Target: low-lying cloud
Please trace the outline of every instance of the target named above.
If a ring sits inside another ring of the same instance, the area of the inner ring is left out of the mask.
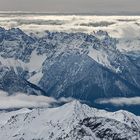
[[[93,27],[107,27],[116,23],[114,22],[100,21],[102,22],[93,22],[85,23],[81,23],[80,26],[84,26]]]
[[[135,97],[127,98],[123,97],[123,99],[121,96],[120,98],[116,98],[106,99],[100,99],[96,100],[96,103],[101,104],[111,104],[115,106],[121,106],[128,105],[126,106],[135,105],[140,105],[140,97]]]
[[[28,95],[21,93],[16,93],[15,95],[9,96],[8,95],[6,92],[0,91],[0,109],[5,109],[22,108],[29,108],[46,107],[51,107],[53,103],[54,104],[65,103],[70,102],[74,99],[71,98],[61,98],[58,100],[55,99],[51,97],[42,96]]]

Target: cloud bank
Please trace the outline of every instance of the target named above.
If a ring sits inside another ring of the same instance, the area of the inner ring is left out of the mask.
[[[121,106],[128,105],[126,106],[136,105],[140,105],[140,97],[124,98],[126,97],[122,98],[118,98],[104,99],[100,99],[96,100],[96,103],[101,104],[111,104],[115,106]]]
[[[0,109],[5,109],[22,108],[29,108],[46,107],[51,107],[52,104],[55,104],[64,103],[70,102],[74,99],[70,98],[61,98],[58,100],[55,99],[51,97],[42,96],[28,95],[21,93],[16,93],[15,95],[9,96],[8,95],[6,92],[0,91]]]
[[[111,36],[121,38],[132,38],[139,37],[140,31],[140,16],[84,16],[66,15],[68,16],[60,15],[48,15],[34,14],[36,15],[30,14],[18,14],[14,15],[4,14],[0,14],[0,26],[1,26],[8,29],[13,27],[17,28],[17,27],[27,32],[41,32],[46,30],[55,31],[75,32],[80,32],[80,31],[88,33],[99,30],[104,30],[108,32]]]

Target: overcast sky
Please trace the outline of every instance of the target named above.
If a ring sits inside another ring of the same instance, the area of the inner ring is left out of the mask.
[[[70,13],[111,13],[138,13],[139,15],[140,11],[140,0],[0,0],[0,11],[23,11],[42,12],[51,12]]]

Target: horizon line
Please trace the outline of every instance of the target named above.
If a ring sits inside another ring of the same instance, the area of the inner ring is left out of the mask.
[[[103,12],[105,13],[101,12],[82,12],[84,13],[80,12],[56,12],[58,11],[53,12],[41,11],[10,11],[4,10],[6,11],[0,11],[0,14],[41,14],[56,15],[93,15],[97,16],[95,15],[100,16],[100,15],[102,16],[106,15],[111,16],[140,16],[140,12],[136,13],[138,12],[129,12],[123,11],[108,13],[110,12]]]

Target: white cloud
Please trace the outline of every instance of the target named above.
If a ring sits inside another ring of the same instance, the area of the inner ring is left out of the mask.
[[[8,96],[8,93],[0,90],[0,98]]]
[[[62,98],[58,99],[58,102],[61,103],[66,103],[70,102],[74,100],[77,100],[71,97],[66,98],[64,97],[60,97]]]
[[[96,103],[101,104],[111,104],[116,106],[120,106],[129,105],[127,106],[134,105],[140,105],[140,97],[133,97],[129,98],[121,97],[120,98],[116,98],[106,99],[100,99],[96,100]]]
[[[140,17],[138,16],[72,16],[74,15],[68,16],[62,16],[38,15],[28,15],[28,14],[23,16],[16,14],[18,15],[10,17],[9,15],[2,16],[4,15],[0,15],[0,26],[7,28],[16,27],[18,27],[25,31],[30,32],[32,31],[37,32],[41,32],[45,30],[56,31],[78,32],[81,31],[89,33],[91,33],[92,31],[103,30],[108,31],[111,35],[117,37],[121,37],[130,38],[139,37],[140,29],[139,25],[138,25],[140,22]]]
[[[21,108],[25,107],[29,108],[34,107],[49,107],[51,103],[57,102],[56,101],[56,100],[50,97],[39,96],[31,95],[27,95],[22,93],[18,93],[15,95],[11,96],[7,96],[7,93],[3,92],[0,92],[0,109],[16,108]]]
[[[4,109],[19,108],[27,108],[42,107],[50,107],[52,103],[57,103],[55,104],[63,102],[64,103],[69,102],[73,100],[72,98],[61,98],[58,100],[55,99],[51,97],[42,96],[28,95],[22,93],[18,93],[14,95],[10,96],[8,96],[8,94],[6,92],[0,91],[0,109]]]

